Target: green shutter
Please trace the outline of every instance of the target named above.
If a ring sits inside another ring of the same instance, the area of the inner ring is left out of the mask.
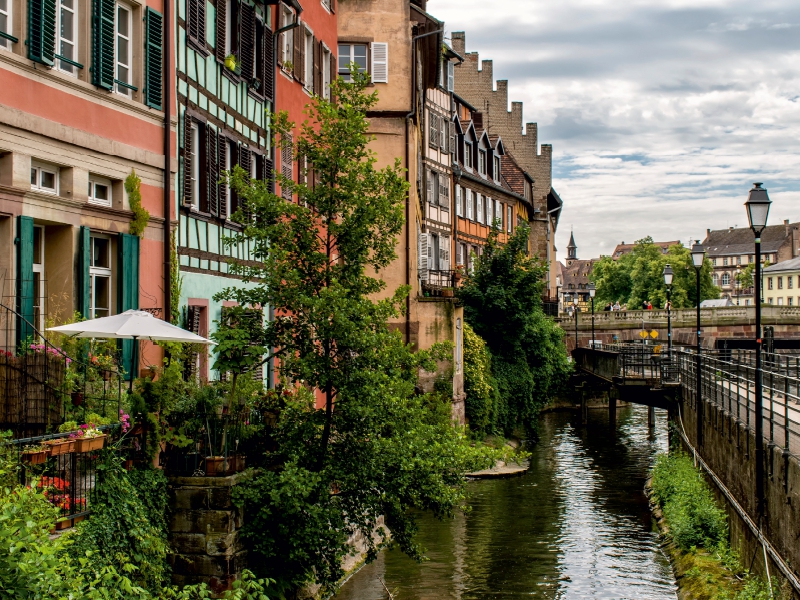
[[[34,314],[34,295],[35,291],[33,267],[34,251],[34,225],[32,217],[18,216],[17,223],[17,345],[31,338],[34,334],[33,328]]]
[[[92,33],[93,60],[92,65],[92,81],[94,85],[109,90],[113,90],[115,71],[114,42],[115,32],[115,0],[93,0]]]
[[[84,318],[89,319],[93,317],[90,313],[91,280],[90,275],[91,247],[90,227],[81,226],[79,232],[79,244],[78,275],[77,279],[78,283],[78,309],[80,313]]]
[[[118,241],[118,312],[139,308],[139,235],[121,234]],[[133,340],[121,340],[122,364],[126,371],[136,373],[136,366],[132,362],[136,357]]]
[[[146,106],[162,111],[163,73],[163,18],[162,14],[148,7],[145,12],[145,82],[144,93]]]
[[[50,66],[54,66],[56,7],[55,0],[28,0],[28,57],[32,60]]]

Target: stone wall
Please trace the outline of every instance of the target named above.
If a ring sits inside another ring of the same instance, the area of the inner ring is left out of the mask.
[[[217,593],[228,589],[246,566],[246,554],[238,534],[242,526],[241,516],[231,500],[232,488],[240,478],[241,474],[224,477],[180,477],[170,478],[171,501],[170,542],[175,552],[171,557],[174,584],[181,585],[205,582]]]

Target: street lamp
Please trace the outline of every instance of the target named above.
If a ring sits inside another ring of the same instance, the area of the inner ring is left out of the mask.
[[[663,270],[663,276],[667,292],[667,302],[668,324],[668,356],[671,361],[672,340],[671,323],[671,291],[674,274],[673,270],[668,263]]]
[[[700,310],[701,298],[701,288],[700,284],[701,271],[705,258],[705,250],[697,239],[691,250],[692,263],[696,271],[696,317],[697,333],[696,356],[696,402],[697,424],[697,444],[702,446],[703,422],[703,408],[701,390],[702,383],[701,372],[701,314]]]
[[[579,309],[578,298],[577,293],[574,302],[573,312],[575,319],[575,348],[578,349],[578,317]]]
[[[763,407],[762,345],[761,314],[761,234],[766,226],[771,202],[768,197],[767,190],[761,187],[763,183],[757,182],[749,193],[748,199],[745,204],[750,225],[755,237],[755,318],[756,351],[755,414],[756,507],[759,524],[764,512],[764,488]]]
[[[591,282],[588,284],[588,288],[591,301],[591,308],[592,330],[592,340],[590,343],[591,347],[594,348],[595,342],[595,331],[594,308],[594,300],[596,292],[596,287],[595,283]]]
[[[740,299],[741,279],[741,268],[737,266],[736,273],[736,289],[737,307],[740,303],[739,297]]]

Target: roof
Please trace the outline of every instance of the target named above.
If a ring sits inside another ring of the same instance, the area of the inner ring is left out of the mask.
[[[733,305],[733,302],[728,297],[723,299],[708,299],[702,301],[700,307],[703,308],[728,307]]]
[[[560,215],[561,210],[563,207],[563,202],[558,194],[555,189],[551,186],[547,199],[547,208],[548,214],[554,214],[556,221],[556,227],[561,216]]]
[[[513,191],[521,196],[525,196],[526,182],[526,176],[525,172],[511,155],[506,155],[505,159],[501,161],[501,173],[504,180]]]
[[[467,108],[472,112],[476,112],[478,110],[474,106],[461,96],[456,93],[453,93],[454,99],[459,103]]]
[[[567,248],[577,248],[577,246],[574,239],[574,232],[571,232],[571,236]]]
[[[703,243],[704,248],[709,256],[732,255],[745,255],[754,253],[754,234],[750,228],[730,228],[725,230],[709,231]],[[800,225],[783,223],[779,225],[767,226],[761,234],[761,251],[770,253],[777,252],[783,244],[787,238],[787,224],[789,229],[800,229]]]
[[[612,258],[616,260],[625,254],[631,253],[636,246],[636,244],[627,244],[623,243],[617,245],[612,254]],[[681,241],[670,241],[666,242],[654,242],[654,245],[660,247],[665,254],[669,247],[676,245],[681,245]]]
[[[763,273],[770,273],[790,271],[800,271],[800,257],[791,259],[767,267],[763,269]]]
[[[586,286],[589,282],[589,276],[593,269],[593,265],[598,259],[577,259],[573,260],[568,260],[568,264],[562,268],[562,290],[568,291],[573,290],[586,289],[585,287],[581,288],[581,285]],[[574,286],[571,289],[570,285]]]

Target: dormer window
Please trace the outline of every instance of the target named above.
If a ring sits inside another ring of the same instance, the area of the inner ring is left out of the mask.
[[[464,148],[464,164],[465,168],[472,169],[473,165],[472,143],[468,141],[465,141]]]
[[[493,176],[495,181],[500,181],[501,164],[499,156],[495,155],[493,158]]]
[[[486,176],[486,150],[479,150],[478,157],[478,166],[479,172],[482,176]]]

